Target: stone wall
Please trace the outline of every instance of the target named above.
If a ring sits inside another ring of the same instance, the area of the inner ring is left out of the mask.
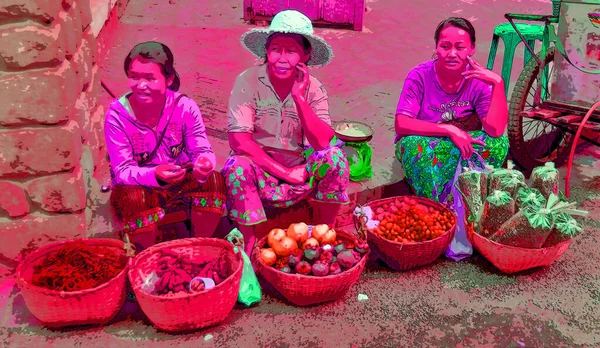
[[[98,52],[94,28],[90,25],[94,20],[89,0],[5,0],[0,3],[0,241],[0,264],[13,265],[21,251],[38,247],[51,241],[86,236],[86,207],[92,187],[91,181],[96,167],[104,160],[104,139],[102,131],[104,109],[99,103],[101,88],[97,64]]]

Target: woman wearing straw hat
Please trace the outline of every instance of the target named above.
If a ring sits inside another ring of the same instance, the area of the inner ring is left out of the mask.
[[[302,200],[310,198],[319,223],[333,224],[341,204],[349,203],[346,191],[349,181],[349,168],[348,163],[332,128],[328,108],[328,96],[322,84],[309,73],[308,66],[324,66],[332,60],[332,49],[323,39],[314,35],[311,20],[298,11],[286,10],[277,14],[273,19],[269,29],[254,29],[244,34],[241,39],[242,44],[257,57],[265,60],[263,65],[251,67],[238,76],[230,96],[228,115],[229,121],[228,134],[232,152],[223,169],[228,192],[227,201],[230,217],[238,226],[247,241],[247,251],[251,250],[255,240],[254,233],[257,226],[266,220],[264,207],[288,207]]]

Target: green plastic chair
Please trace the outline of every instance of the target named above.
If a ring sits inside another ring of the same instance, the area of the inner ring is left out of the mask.
[[[503,23],[495,27],[487,65],[487,68],[491,70],[493,67],[498,46],[499,39],[503,40],[505,49],[501,75],[505,83],[505,91],[508,97],[508,92],[513,61],[515,50],[521,40],[519,36],[510,23]],[[514,23],[519,31],[527,41],[531,48],[535,51],[536,40],[542,41],[544,32],[544,25],[532,25],[524,23]],[[531,54],[525,47],[524,60],[525,65],[531,58]]]

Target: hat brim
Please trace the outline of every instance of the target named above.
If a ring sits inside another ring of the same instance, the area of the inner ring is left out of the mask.
[[[298,34],[303,36],[311,43],[311,54],[309,59],[305,64],[309,66],[325,66],[333,59],[333,53],[331,48],[325,41],[325,40],[317,36],[297,33],[293,32],[275,31],[267,29],[252,29],[242,35],[241,40],[242,45],[258,58],[263,59],[266,57],[266,47],[265,47],[268,36],[274,33],[281,33]]]

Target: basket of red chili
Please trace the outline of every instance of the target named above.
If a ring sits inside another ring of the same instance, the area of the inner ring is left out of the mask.
[[[225,320],[233,308],[238,298],[243,265],[240,253],[235,253],[233,244],[225,240],[213,238],[188,238],[157,244],[141,252],[134,260],[129,270],[128,275],[139,305],[150,321],[159,329],[169,332],[190,331],[215,325]]]
[[[51,327],[61,327],[79,325],[100,325],[108,323],[120,310],[126,299],[126,271],[129,259],[126,254],[124,241],[112,239],[80,239],[53,243],[42,247],[28,254],[19,264],[16,271],[16,279],[26,305],[30,312],[45,325]]]
[[[367,231],[369,242],[378,257],[390,267],[396,270],[407,270],[423,266],[431,263],[441,256],[450,244],[454,236],[456,225],[456,214],[442,204],[427,198],[407,196],[399,196],[383,199],[375,200],[355,209],[355,220],[356,228]]]

